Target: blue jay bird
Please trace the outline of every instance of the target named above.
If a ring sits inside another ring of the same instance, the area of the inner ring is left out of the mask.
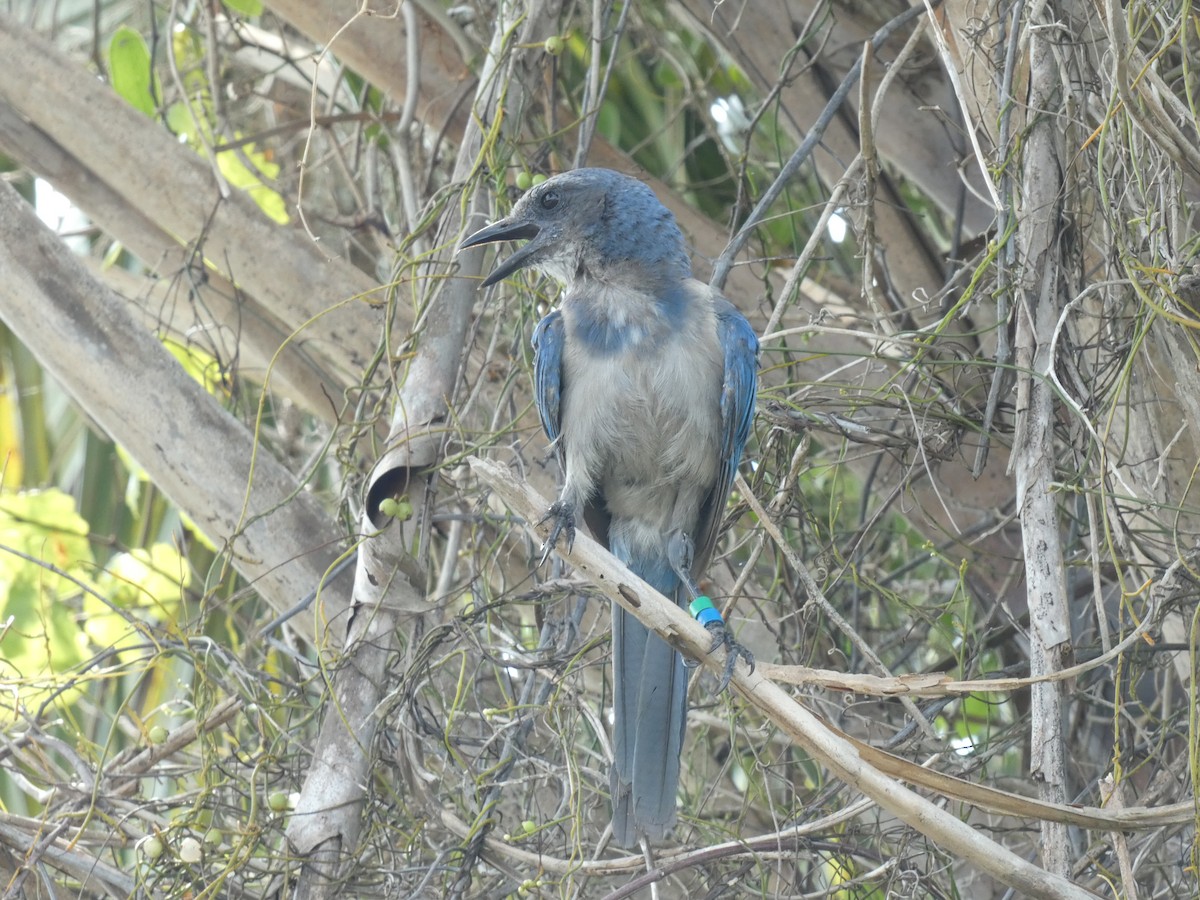
[[[728,495],[750,428],[756,394],[758,341],[746,318],[713,288],[693,279],[683,237],[673,216],[644,183],[609,169],[580,169],[555,176],[527,191],[507,217],[465,239],[459,249],[498,241],[527,240],[482,282],[487,287],[528,266],[564,283],[561,307],[541,320],[533,335],[535,398],[543,427],[564,464],[565,482],[546,518],[554,520],[542,561],[563,535],[570,546],[581,515],[598,540],[650,585],[692,611],[729,650],[723,689],[739,654],[752,666],[752,658],[730,635],[695,581],[710,561]],[[611,775],[614,838],[623,846],[663,838],[673,824],[686,718],[686,674],[681,656],[620,607],[613,607],[614,763]]]

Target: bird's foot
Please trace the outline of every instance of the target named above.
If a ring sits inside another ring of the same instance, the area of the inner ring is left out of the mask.
[[[550,554],[556,547],[560,537],[565,535],[567,551],[571,550],[576,533],[575,520],[575,511],[573,506],[560,500],[552,504],[546,514],[538,523],[540,525],[552,519],[554,520],[550,533],[542,547],[539,565],[545,564]]]
[[[744,660],[750,672],[754,672],[755,662],[752,653],[743,645],[738,643],[722,620],[708,622],[705,627],[713,636],[713,642],[709,650],[710,654],[723,646],[726,651],[726,658],[723,672],[717,690],[718,694],[724,692],[728,687],[736,666],[736,662],[739,657]]]

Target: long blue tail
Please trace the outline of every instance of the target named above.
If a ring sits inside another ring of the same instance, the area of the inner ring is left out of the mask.
[[[676,821],[676,798],[680,773],[680,758],[686,722],[686,697],[687,677],[681,656],[623,609],[613,605],[614,761],[610,781],[612,795],[614,840],[623,847],[636,846],[640,833],[652,840],[661,840]],[[677,604],[681,590],[678,578],[665,558],[625,560],[633,571]]]

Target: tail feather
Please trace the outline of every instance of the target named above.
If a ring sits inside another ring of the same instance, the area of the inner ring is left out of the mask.
[[[614,839],[623,847],[635,846],[641,833],[653,841],[663,838],[676,821],[676,797],[680,774],[680,757],[686,722],[686,672],[680,655],[623,609],[613,607],[614,734],[614,762],[610,778],[612,794]],[[631,561],[631,568],[651,585],[678,602],[680,583],[665,559]]]

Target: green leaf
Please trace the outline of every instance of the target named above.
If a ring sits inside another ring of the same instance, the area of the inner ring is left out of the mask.
[[[262,14],[263,10],[263,6],[261,0],[224,0],[224,5],[231,10],[248,17],[258,16]]]
[[[196,139],[196,130],[195,123],[186,105],[180,102],[170,104],[166,112],[166,120],[168,128],[176,135],[182,136],[190,143],[194,143]]]
[[[229,393],[229,384],[218,360],[195,344],[182,344],[171,339],[165,339],[163,343],[166,349],[177,359],[188,375],[203,386],[207,392],[218,398],[225,399]]]
[[[111,83],[116,92],[136,109],[151,117],[155,115],[157,106],[156,97],[160,95],[152,70],[149,50],[142,36],[132,28],[121,26],[112,37],[109,50],[109,63]]]
[[[136,548],[113,558],[96,580],[97,590],[107,598],[107,603],[92,594],[83,597],[83,629],[97,647],[119,647],[139,640],[139,622],[157,625],[175,621],[184,590],[190,582],[190,572],[186,562],[171,545],[156,543],[148,549]]]
[[[19,702],[30,707],[52,692],[60,677],[82,660],[82,636],[76,621],[82,589],[90,584],[94,565],[87,524],[78,514],[73,497],[60,490],[50,490],[0,494],[0,544],[17,552],[0,553],[0,680],[21,686]],[[10,697],[0,697],[0,724],[11,720],[15,711]]]

